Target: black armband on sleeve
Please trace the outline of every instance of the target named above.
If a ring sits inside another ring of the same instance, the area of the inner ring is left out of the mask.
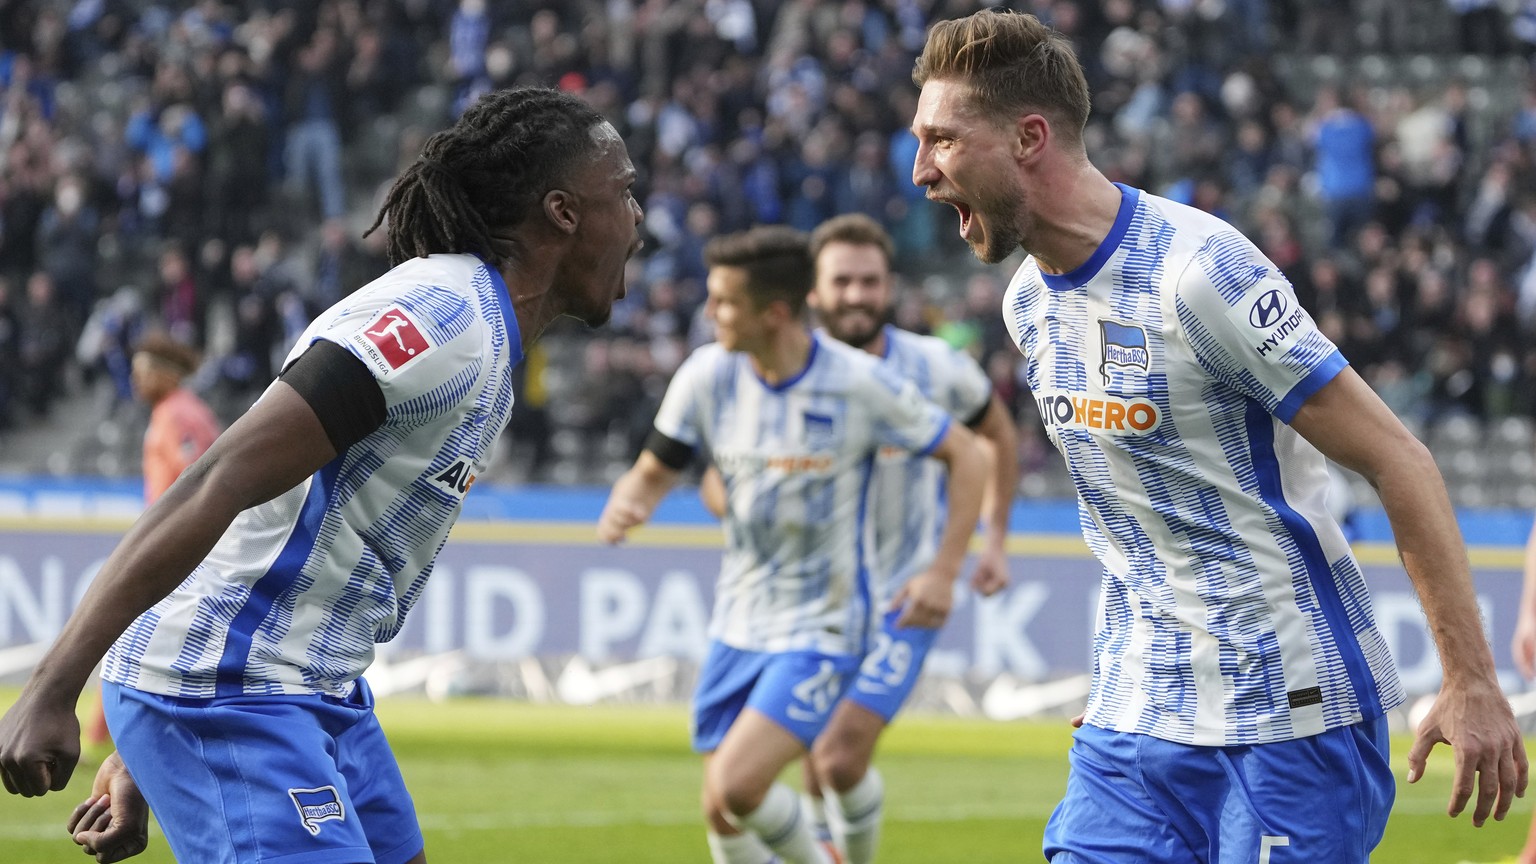
[[[278,377],[301,395],[314,411],[334,448],[339,453],[378,429],[386,419],[386,403],[379,384],[363,361],[336,343],[321,338],[311,344],[300,357],[283,370]]]
[[[691,446],[668,436],[653,428],[646,440],[643,449],[652,452],[666,467],[679,471],[687,467],[695,455],[695,449]]]
[[[989,387],[986,399],[982,403],[980,407],[968,418],[964,420],[964,425],[971,430],[977,430],[983,422],[991,407],[994,391]]]

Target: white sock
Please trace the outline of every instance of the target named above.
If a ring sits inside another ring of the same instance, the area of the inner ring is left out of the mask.
[[[767,864],[778,861],[771,852],[754,833],[748,831],[735,835],[721,835],[709,830],[707,837],[709,847],[714,864]]]
[[[741,823],[755,832],[762,841],[788,864],[832,864],[823,847],[816,841],[809,823],[802,811],[798,795],[786,785],[775,782],[758,808],[740,819]]]
[[[837,822],[841,831],[840,846],[844,852],[847,864],[870,864],[873,860],[878,842],[883,812],[883,780],[877,769],[870,767],[859,783],[849,790],[836,796],[840,817]]]
[[[803,808],[811,822],[814,835],[818,841],[831,842],[833,838],[824,797],[818,795],[802,794],[801,798]]]

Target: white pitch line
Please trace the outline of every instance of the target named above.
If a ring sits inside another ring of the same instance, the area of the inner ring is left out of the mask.
[[[694,825],[702,820],[699,815],[683,811],[660,811],[638,812],[613,810],[609,811],[575,811],[548,813],[513,812],[452,814],[425,812],[418,814],[422,828],[427,831],[470,832],[538,827],[551,828],[599,828],[629,825],[666,826]],[[943,823],[974,820],[1044,819],[1050,815],[1051,808],[1028,808],[957,804],[940,807],[894,809],[887,814],[888,822]],[[29,840],[57,840],[66,844],[69,838],[62,825],[0,825],[0,839]],[[1400,802],[1394,807],[1393,813],[1411,816],[1439,815],[1444,813],[1444,803],[1435,800]],[[158,826],[152,826],[151,835],[159,838]],[[1468,819],[1470,809],[1458,821]]]
[[[686,811],[656,811],[642,812],[606,811],[575,811],[544,813],[462,813],[450,815],[442,813],[420,813],[419,817],[424,830],[461,831],[475,831],[525,827],[612,827],[626,825],[673,826],[698,824],[703,819],[699,814]],[[1032,810],[1003,806],[982,806],[950,805],[930,808],[905,808],[888,811],[886,820],[893,822],[941,823],[981,819],[1000,820],[1005,819],[1044,818],[1050,815],[1050,808]]]

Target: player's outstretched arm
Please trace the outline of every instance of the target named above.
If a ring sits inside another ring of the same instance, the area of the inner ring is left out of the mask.
[[[605,543],[616,544],[624,539],[629,530],[648,521],[658,503],[677,482],[680,472],[667,466],[651,450],[643,450],[636,462],[615,484],[601,514],[597,528],[598,537]]]
[[[990,456],[983,507],[984,544],[971,578],[972,588],[984,596],[990,596],[1007,587],[1009,580],[1006,545],[1012,506],[1019,483],[1016,427],[1007,409],[994,393],[982,421],[976,427],[977,434]]]
[[[66,825],[74,841],[99,862],[115,862],[140,854],[148,845],[149,808],[118,753],[114,752],[103,763],[96,774],[90,796],[75,808]]]
[[[1525,548],[1523,588],[1519,606],[1517,623],[1512,645],[1513,657],[1518,669],[1528,681],[1536,677],[1536,524],[1532,529]]]
[[[1456,817],[1477,794],[1471,821],[1480,827],[1490,814],[1500,821],[1527,787],[1528,765],[1522,739],[1510,707],[1497,682],[1492,654],[1484,635],[1463,541],[1442,479],[1428,450],[1409,432],[1352,368],[1347,368],[1305,402],[1291,422],[1292,427],[1334,461],[1361,474],[1375,487],[1391,524],[1403,564],[1419,596],[1443,664],[1443,686],[1432,710],[1420,725],[1409,758],[1409,783],[1423,776],[1426,759],[1437,742],[1451,744],[1457,769],[1447,813]]]
[[[976,446],[975,436],[962,425],[952,424],[930,455],[946,463],[949,476],[949,492],[945,529],[934,560],[928,569],[912,577],[893,599],[893,607],[902,609],[896,626],[934,628],[944,625],[953,602],[953,585],[961,569],[971,536],[980,513],[988,461]]]
[[[264,503],[302,482],[337,455],[311,405],[286,383],[278,382],[146,511],[109,556],[77,608],[22,690],[20,697],[0,721],[0,776],[7,791],[30,797],[65,788],[79,756],[79,728],[74,712],[76,701],[91,672],[111,644],[135,618],[178,586],[205,556],[240,511]]]

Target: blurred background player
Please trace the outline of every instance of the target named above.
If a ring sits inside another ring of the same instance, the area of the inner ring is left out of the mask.
[[[1087,158],[1082,138],[1091,96],[1070,42],[1029,14],[986,11],[933,26],[912,77],[922,90],[911,127],[919,142],[912,179],[958,212],[960,233],[981,261],[996,264],[1021,248],[1028,253],[1004,296],[1003,316],[1025,360],[1026,381],[1075,482],[1085,540],[1105,568],[1089,704],[1074,741],[1067,793],[1045,829],[1045,854],[1055,864],[1117,859],[1134,847],[1138,861],[1363,863],[1382,836],[1394,795],[1385,714],[1404,700],[1395,667],[1374,622],[1362,573],[1326,504],[1326,455],[1376,487],[1440,652],[1445,684],[1409,755],[1409,782],[1417,780],[1435,743],[1451,743],[1457,768],[1448,812],[1456,816],[1476,794],[1472,822],[1503,817],[1528,780],[1526,754],[1483,633],[1460,532],[1434,460],[1316,326],[1274,264],[1226,222],[1197,210],[1108,180]]]
[[[174,339],[167,333],[156,331],[148,334],[135,346],[131,361],[131,378],[134,395],[152,409],[143,443],[144,500],[146,507],[157,501],[181,473],[207,450],[222,429],[212,410],[196,393],[183,385],[184,380],[196,371],[200,358],[196,350]],[[96,745],[104,744],[110,737],[104,713],[98,705],[87,733],[87,742]]]
[[[655,421],[655,430],[633,467],[615,484],[598,526],[599,538],[613,544],[647,520],[698,448],[707,445],[724,481],[726,546],[710,628],[711,650],[701,670],[694,703],[693,746],[705,759],[702,801],[716,864],[761,864],[775,854],[790,864],[836,862],[834,849],[817,843],[796,794],[776,779],[783,767],[804,755],[826,724],[874,637],[868,542],[864,523],[873,464],[881,446],[938,458],[954,478],[944,534],[932,562],[897,594],[900,627],[938,627],[947,616],[970,534],[980,511],[985,465],[971,433],[866,354],[809,331],[804,311],[814,269],[805,234],[783,227],[765,227],[713,239],[706,248],[708,300],[719,341],[696,350],[674,376]]]
[[[858,675],[807,758],[805,786],[818,831],[835,840],[848,864],[867,864],[874,859],[883,811],[883,777],[870,765],[878,739],[913,691],[938,631],[933,628],[896,628],[892,598],[910,578],[928,568],[943,536],[947,480],[940,462],[895,448],[882,448],[877,459],[869,505],[875,528],[877,590],[874,609],[883,615],[881,629]],[[1014,423],[974,358],[937,338],[912,333],[890,325],[895,297],[894,242],[877,221],[862,214],[846,214],[824,222],[810,235],[816,282],[808,298],[825,335],[882,359],[888,369],[916,385],[923,396],[975,431],[993,469],[985,477],[984,543],[971,577],[972,588],[989,597],[1008,584],[1005,542],[1018,476]],[[709,468],[700,486],[707,506],[717,516],[724,515],[724,489],[717,469]],[[829,819],[822,791],[831,789],[838,806]]]
[[[196,371],[200,359],[197,351],[162,332],[154,332],[145,336],[136,346],[132,359],[132,382],[135,395],[152,408],[143,446],[144,492],[146,507],[158,500],[180,474],[207,450],[222,429],[212,410],[196,393],[183,385],[184,380]]]
[[[433,135],[390,190],[374,227],[387,221],[391,271],[317,317],[291,352],[278,381],[143,516],[120,543],[0,724],[0,777],[8,791],[32,797],[64,788],[79,756],[74,705],[86,678],[110,646],[103,674],[108,718],[126,770],[150,804],[178,861],[220,861],[280,858],[401,864],[426,860],[416,813],[362,677],[377,644],[397,635],[512,409],[513,368],[555,317],[572,316],[593,327],[606,322],[624,290],[625,264],[641,246],[634,168],[617,131],[584,101],[554,90],[522,88],[484,95],[452,127]],[[71,820],[86,851],[115,858],[138,851],[143,825],[108,795]],[[122,783],[123,764],[109,759],[98,774],[93,796]]]

